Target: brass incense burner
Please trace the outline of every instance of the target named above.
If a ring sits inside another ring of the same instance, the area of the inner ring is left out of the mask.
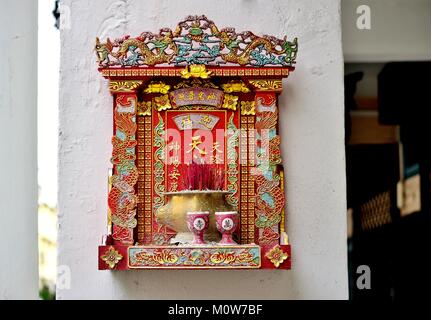
[[[235,209],[226,202],[224,196],[229,193],[228,191],[196,190],[186,190],[188,191],[168,192],[164,193],[168,198],[167,204],[157,209],[155,216],[158,222],[169,227],[177,232],[177,234],[171,241],[171,243],[189,243],[193,238],[193,234],[189,231],[186,220],[186,214],[190,211],[209,211],[210,213],[209,219],[210,223],[209,228],[205,235],[205,240],[209,242],[217,242],[222,238],[218,231],[217,231],[214,212],[219,211],[232,211]]]

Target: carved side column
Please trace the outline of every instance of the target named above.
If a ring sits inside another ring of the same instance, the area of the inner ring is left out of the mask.
[[[136,215],[137,197],[135,191],[135,186],[138,180],[138,171],[135,164],[136,154],[136,134],[137,126],[136,122],[137,102],[136,90],[142,83],[142,81],[110,81],[110,90],[114,97],[114,135],[112,139],[113,148],[111,161],[113,165],[112,187],[109,193],[108,204],[111,211],[112,230],[112,234],[115,244],[130,245],[134,244],[133,231],[137,224],[135,216]]]
[[[256,195],[255,204],[256,216],[255,223],[257,228],[255,239],[260,245],[269,249],[279,244],[280,240],[280,222],[283,220],[281,216],[284,210],[285,199],[280,174],[282,170],[281,165],[280,138],[278,134],[278,117],[277,94],[282,91],[281,80],[250,80],[250,84],[255,88],[256,93],[255,97],[256,115],[256,164],[255,179]]]
[[[148,97],[138,103],[137,114],[137,143],[136,164],[139,176],[137,184],[137,194],[138,198],[137,215],[137,242],[140,244],[152,244],[153,214],[153,206],[152,185],[153,169],[152,165],[153,153],[153,141],[152,108],[152,101]]]

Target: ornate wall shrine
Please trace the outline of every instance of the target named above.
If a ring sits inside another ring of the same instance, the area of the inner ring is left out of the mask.
[[[190,16],[178,24],[175,30],[164,28],[157,34],[145,32],[134,38],[127,36],[119,39],[102,41],[97,38],[95,47],[101,75],[108,80],[113,99],[112,175],[109,179],[108,212],[108,233],[99,249],[99,269],[235,269],[291,269],[290,248],[285,227],[284,173],[280,153],[280,138],[278,130],[278,96],[282,91],[282,81],[294,68],[297,49],[297,39],[290,41],[269,36],[257,36],[249,31],[238,33],[232,28],[220,29],[204,16]]]

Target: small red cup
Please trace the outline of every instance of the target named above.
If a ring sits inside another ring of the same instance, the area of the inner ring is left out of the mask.
[[[191,244],[194,244],[201,245],[206,244],[204,240],[204,235],[209,226],[209,212],[207,211],[201,211],[199,212],[187,212],[187,224],[189,229],[194,235],[194,239]]]
[[[215,212],[216,222],[217,227],[218,231],[222,234],[222,238],[219,244],[226,245],[236,245],[237,243],[232,239],[232,235],[237,228],[238,224],[238,212],[234,211],[227,211],[225,212]]]

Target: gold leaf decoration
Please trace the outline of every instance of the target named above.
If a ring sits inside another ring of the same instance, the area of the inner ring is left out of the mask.
[[[169,96],[167,94],[157,97],[154,98],[156,108],[158,111],[162,111],[173,108],[171,107]]]
[[[282,91],[282,80],[278,79],[274,79],[274,80],[269,79],[267,80],[249,80],[249,83],[256,89],[260,91],[274,91],[278,92]]]
[[[282,250],[279,245],[276,245],[276,246],[266,253],[266,257],[273,263],[276,268],[277,268],[290,256]]]
[[[227,93],[239,92],[246,93],[250,92],[250,89],[245,85],[243,81],[232,81],[228,83],[222,85],[223,90]]]
[[[112,92],[134,92],[136,88],[138,88],[142,83],[142,81],[138,80],[130,80],[128,81],[110,81],[109,86],[109,90]]]
[[[137,113],[138,116],[150,116],[151,114],[151,105],[152,105],[151,101],[141,101],[143,102],[138,102]]]
[[[101,258],[112,270],[118,263],[118,262],[122,260],[123,256],[117,251],[115,249],[113,246],[110,246],[108,250],[101,256]]]
[[[191,78],[200,78],[205,79],[209,78],[212,72],[213,71],[207,71],[205,65],[192,65],[188,66],[184,69],[180,71],[182,77],[186,79]]]
[[[241,101],[241,115],[255,115],[255,102],[253,101]]]
[[[213,88],[218,89],[219,87],[215,84],[211,82],[211,81],[207,79],[203,80],[198,78],[191,78],[191,79],[180,81],[176,86],[175,84],[174,89],[178,89],[194,87],[211,88]]]
[[[172,86],[165,84],[165,83],[160,81],[161,82],[151,82],[148,86],[144,91],[146,93],[156,93],[167,94]]]
[[[225,93],[222,108],[235,111],[238,103],[238,96],[237,96],[226,94]]]

